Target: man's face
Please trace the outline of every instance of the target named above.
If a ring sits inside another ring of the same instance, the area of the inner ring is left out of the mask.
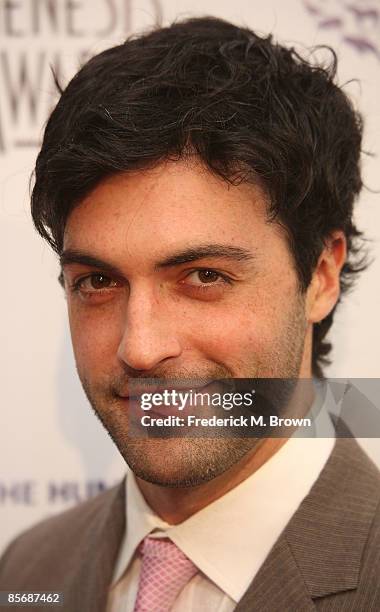
[[[149,481],[172,486],[195,485],[221,474],[242,458],[253,447],[254,441],[229,438],[206,438],[136,439],[128,436],[128,403],[125,398],[130,378],[196,379],[273,377],[288,378],[310,375],[304,296],[300,294],[294,264],[282,229],[266,220],[266,197],[260,187],[250,185],[230,186],[196,162],[165,162],[152,170],[114,176],[104,181],[77,206],[69,216],[65,231],[63,265],[72,338],[78,372],[89,400],[127,462],[138,476]]]

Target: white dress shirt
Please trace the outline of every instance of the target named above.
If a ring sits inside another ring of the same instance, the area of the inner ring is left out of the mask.
[[[326,436],[309,438],[294,435],[258,470],[233,489],[180,524],[170,525],[164,521],[148,506],[137,485],[133,473],[128,470],[126,481],[126,531],[120,549],[109,594],[107,612],[132,612],[137,593],[141,562],[135,550],[147,534],[170,538],[197,567],[199,571],[181,591],[172,608],[173,612],[231,612],[242,597],[285,527],[319,476],[334,446],[334,430],[326,409],[334,400],[328,388],[322,410],[318,410],[318,415],[313,423],[315,436]]]

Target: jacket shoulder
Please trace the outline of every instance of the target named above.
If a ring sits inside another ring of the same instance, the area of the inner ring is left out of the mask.
[[[28,567],[33,578],[34,589],[39,586],[39,575],[44,590],[46,590],[46,577],[50,574],[58,578],[67,571],[67,564],[75,558],[75,551],[81,548],[82,541],[98,526],[99,522],[110,507],[115,497],[120,494],[124,483],[120,483],[114,487],[103,492],[91,499],[81,503],[63,512],[43,520],[20,534],[9,544],[0,560],[0,589],[12,590],[13,585],[18,589],[22,583],[28,584]]]
[[[339,612],[343,610],[350,612],[380,610],[380,473],[379,469],[355,440],[340,440],[340,444],[343,448],[342,457],[345,461],[346,473],[343,477],[345,510],[330,489],[330,494],[340,516],[341,523],[336,522],[335,532],[330,534],[331,541],[339,537],[339,533],[344,532],[347,537],[341,542],[342,548],[340,558],[340,563],[336,562],[334,567],[330,568],[336,575],[343,574],[346,566],[343,553],[350,564],[350,574],[357,577],[351,584],[347,584],[347,589],[314,600],[317,610],[323,612]],[[349,530],[344,528],[342,521],[349,526]],[[336,489],[340,486],[336,483]],[[357,552],[353,554],[355,548]]]
[[[314,600],[318,612],[340,612],[342,609],[348,612],[369,611],[376,611],[380,610],[380,504],[373,520],[361,561],[357,586],[350,590]],[[336,573],[340,571],[340,567],[336,567]]]

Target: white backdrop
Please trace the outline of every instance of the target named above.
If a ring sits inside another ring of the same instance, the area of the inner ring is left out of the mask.
[[[365,149],[376,155],[363,160],[365,182],[368,188],[379,191],[380,107],[380,0],[352,0],[350,4],[340,0],[227,0],[24,0],[10,2],[0,1],[0,203],[1,307],[0,518],[0,549],[19,531],[43,517],[84,499],[118,480],[123,473],[123,461],[92,413],[77,380],[70,343],[64,296],[57,282],[58,268],[55,257],[34,231],[30,220],[28,183],[46,118],[54,99],[54,89],[50,69],[53,64],[65,82],[73,74],[83,58],[122,41],[128,33],[140,30],[159,20],[165,24],[178,17],[211,14],[248,26],[260,33],[272,33],[283,43],[300,46],[327,43],[335,48],[340,59],[339,79],[341,83],[356,79],[345,87],[366,117]],[[357,222],[371,240],[371,250],[375,260],[337,315],[332,336],[335,347],[329,375],[335,377],[380,377],[380,327],[377,322],[380,305],[380,218],[379,195],[365,189],[357,208]],[[380,440],[373,439],[362,442],[380,465]]]

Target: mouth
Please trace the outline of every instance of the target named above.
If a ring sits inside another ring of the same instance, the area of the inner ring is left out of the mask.
[[[166,394],[170,394],[172,391],[180,393],[190,393],[191,391],[199,393],[213,385],[218,384],[218,380],[212,380],[192,382],[186,381],[181,382],[179,381],[172,380],[164,384],[160,381],[155,382],[151,381],[142,383],[133,383],[126,392],[118,393],[117,394],[121,399],[130,400],[140,400],[143,394],[147,394],[151,395],[158,394],[163,395],[166,391]]]
[[[191,393],[204,393],[206,389],[210,386],[206,384],[198,387],[192,386],[172,386],[140,387],[137,389],[133,389],[133,393],[118,396],[122,401],[128,404],[129,408],[133,410],[138,410],[144,413],[160,416],[179,415],[187,405],[187,400],[191,395]],[[150,408],[143,408],[144,400],[149,399],[150,404]],[[155,402],[152,402],[152,398],[157,398]]]
[[[184,381],[180,383],[177,381],[171,381],[164,386],[160,380],[153,384],[137,384],[130,388],[128,393],[118,395],[119,399],[125,404],[131,415],[134,414],[137,418],[143,414],[160,417],[175,416],[182,416],[190,411],[205,414],[211,410],[212,414],[216,410],[208,403],[210,399],[200,400],[193,394],[201,394],[209,398],[216,393],[221,393],[224,386],[221,380],[198,381],[194,384],[189,384],[189,381]]]
[[[133,383],[130,388],[126,393],[121,393],[120,396],[124,398],[137,398],[146,393],[152,395],[156,393],[162,395],[165,391],[169,393],[173,391],[183,393],[192,391],[197,392],[211,384],[214,381],[204,381],[193,384],[188,381],[183,381],[183,383],[174,381],[170,381],[164,385],[161,381],[156,383],[141,384]]]

